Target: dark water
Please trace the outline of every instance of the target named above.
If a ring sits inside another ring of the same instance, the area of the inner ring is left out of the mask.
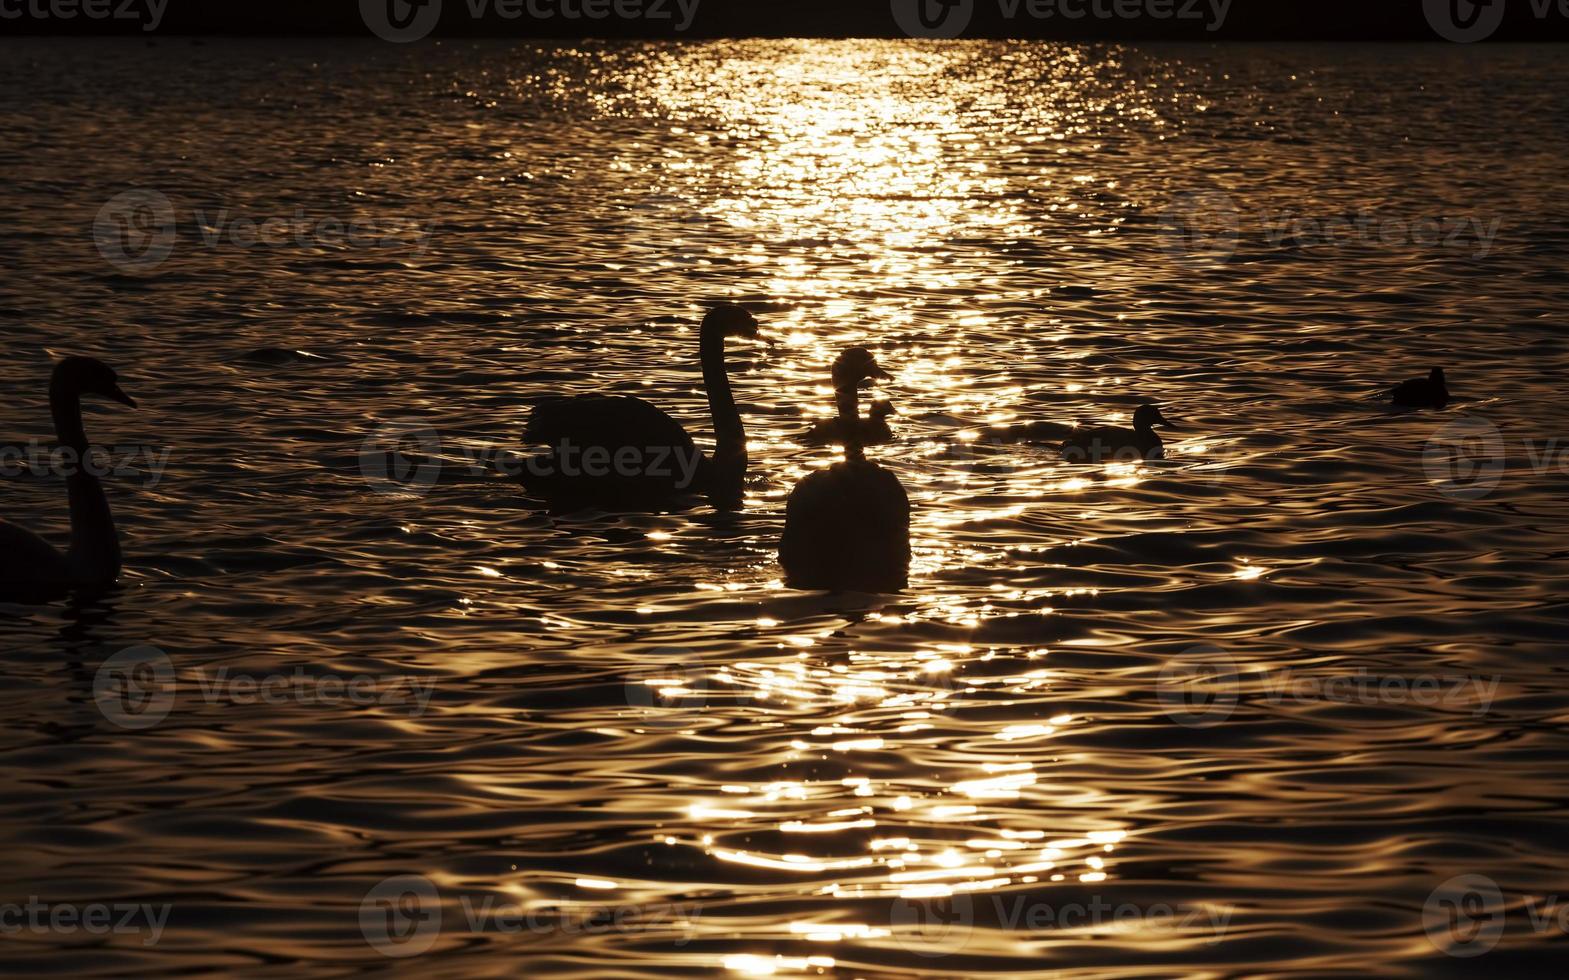
[[[108,482],[127,557],[122,590],[95,601],[0,607],[3,902],[145,907],[124,931],[10,930],[3,957],[20,973],[247,972],[337,975],[398,967],[438,976],[1216,976],[1540,973],[1561,941],[1569,681],[1564,673],[1565,339],[1569,71],[1553,49],[1193,47],[771,42],[667,46],[210,42],[0,45],[2,436],[13,447],[46,438],[49,355],[92,352],[115,364],[141,409],[90,408],[90,435],[144,457]],[[535,398],[608,389],[647,396],[709,437],[694,348],[702,307],[722,298],[749,304],[778,346],[731,345],[754,465],[744,513],[548,517],[470,457],[512,448]],[[915,503],[911,587],[899,596],[825,596],[784,590],[774,558],[788,489],[833,456],[798,435],[829,409],[827,364],[857,342],[890,368],[900,441],[876,451]],[[1164,462],[1071,468],[1046,449],[990,445],[984,427],[1013,419],[1118,419],[1157,399],[1177,422]],[[5,480],[5,516],[64,540],[62,484],[28,475]],[[1370,396],[1443,364],[1457,399],[1445,412],[1392,412]],[[404,484],[381,478],[366,448],[402,431],[430,457]]]

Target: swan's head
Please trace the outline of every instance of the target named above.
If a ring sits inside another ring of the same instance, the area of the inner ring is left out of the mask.
[[[1139,407],[1134,414],[1134,424],[1136,429],[1143,430],[1148,430],[1158,425],[1170,428],[1177,428],[1174,424],[1165,418],[1158,406],[1151,404]]]
[[[136,402],[120,388],[116,372],[103,362],[92,357],[72,356],[57,363],[54,370],[50,389],[78,395],[96,395],[113,400],[129,407],[136,408]]]
[[[711,309],[705,317],[702,327],[705,332],[716,332],[723,337],[760,338],[759,325],[755,318],[743,307],[733,304],[722,304]]]
[[[895,414],[895,409],[890,400],[882,399],[872,403],[869,410],[869,415],[872,420],[883,420]]]
[[[854,347],[843,352],[836,360],[833,366],[832,374],[835,389],[841,391],[858,389],[873,379],[889,380],[891,376],[879,367],[874,357],[866,348]]]
[[[1431,369],[1429,377],[1430,382],[1437,385],[1446,385],[1444,369],[1437,367]]]

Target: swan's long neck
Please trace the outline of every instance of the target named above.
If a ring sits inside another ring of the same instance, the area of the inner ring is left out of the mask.
[[[50,405],[58,442],[74,452],[74,466],[66,478],[72,533],[66,561],[85,579],[92,581],[113,581],[119,570],[121,557],[117,535],[107,499],[99,479],[89,472],[89,446],[83,426],[79,391],[56,384],[50,388]]]
[[[739,509],[742,505],[745,475],[748,463],[744,428],[731,390],[725,361],[723,332],[705,324],[701,333],[700,350],[705,384],[715,436],[715,449],[709,472],[707,494],[715,509],[725,511]]]
[[[845,452],[847,461],[859,461],[864,459],[864,454],[858,416],[858,386],[854,384],[836,388],[835,397],[838,410],[840,431],[844,441]]]
[[[732,393],[725,361],[724,336],[721,331],[705,327],[701,335],[700,348],[704,381],[710,408],[716,443],[715,459],[739,461],[744,469],[746,461],[746,440],[741,418]]]

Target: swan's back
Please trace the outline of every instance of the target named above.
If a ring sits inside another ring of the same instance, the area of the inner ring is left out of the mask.
[[[7,595],[44,583],[69,581],[72,577],[72,569],[63,554],[34,532],[5,520],[0,519],[0,561],[0,591]]]
[[[695,445],[690,436],[676,420],[649,402],[630,396],[586,395],[551,399],[536,405],[524,429],[524,442],[558,447],[564,442],[580,447],[663,446],[691,450]]]
[[[624,510],[662,509],[708,491],[712,466],[681,425],[656,406],[636,397],[588,395],[553,399],[536,405],[524,430],[524,442],[544,445],[544,453],[526,460],[519,478],[529,492],[549,502],[554,510],[567,511],[590,507]],[[598,463],[591,464],[590,449],[596,452]],[[623,452],[630,450],[623,469]]]
[[[905,490],[893,474],[865,460],[843,462],[808,476],[794,489],[787,502],[786,525],[780,548],[780,561],[790,587],[804,589],[896,592],[906,587],[910,557],[909,538],[910,505]]]

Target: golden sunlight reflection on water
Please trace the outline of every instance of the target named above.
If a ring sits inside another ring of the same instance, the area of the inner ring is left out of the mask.
[[[1422,913],[1434,885],[1463,870],[1493,875],[1512,895],[1552,893],[1563,783],[1561,474],[1522,469],[1514,444],[1562,432],[1564,205],[1552,196],[1566,155],[1562,60],[1520,46],[1463,66],[1434,50],[779,42],[666,45],[446,43],[407,49],[221,43],[0,57],[0,125],[53,139],[0,142],[17,205],[0,313],[17,354],[0,365],[19,437],[46,436],[45,351],[75,346],[113,359],[142,410],[92,414],[95,438],[172,448],[162,483],[117,479],[109,491],[126,546],[125,590],[100,607],[21,609],[7,623],[2,824],[16,892],[168,900],[176,911],[164,943],[69,950],[47,972],[221,972],[257,963],[328,977],[375,962],[356,915],[377,881],[418,874],[440,891],[444,929],[415,971],[595,979],[608,973],[868,977],[1202,975],[1214,961],[1239,974],[1398,975],[1437,972]],[[516,445],[533,403],[569,391],[648,397],[710,443],[693,321],[724,298],[752,307],[775,346],[734,343],[728,352],[751,460],[743,512],[549,516],[461,452]],[[914,504],[912,582],[899,596],[822,596],[785,589],[776,560],[785,496],[838,455],[804,438],[830,405],[829,363],[853,343],[877,354],[896,439],[868,454],[899,477]],[[157,276],[119,275],[80,233],[116,192],[162,186],[181,211],[394,216],[435,225],[424,249],[226,247],[185,236]],[[1509,215],[1489,256],[1409,244],[1308,248],[1267,240],[1255,218],[1302,210]],[[992,427],[1020,422],[1125,424],[1148,401],[1178,420],[1163,461],[1074,467],[1048,446],[1000,444]],[[206,700],[197,679],[298,669],[432,686],[425,706]],[[95,706],[93,674],[114,651],[149,642],[168,652],[183,688],[166,722],[141,733],[109,726]],[[1423,460],[1429,439],[1460,412],[1490,419],[1512,442],[1498,490],[1476,501],[1441,493]],[[442,478],[429,488],[371,486],[358,462],[367,429],[396,418],[441,434]],[[1175,196],[1234,202],[1240,231],[1226,260],[1187,254],[1166,225]],[[1448,414],[1391,412],[1371,395],[1431,363],[1454,364],[1467,401]],[[462,903],[485,898],[524,906],[556,924],[517,935],[465,926]],[[58,485],[8,481],[6,513],[65,519]],[[1485,680],[1430,701],[1379,699],[1380,681],[1424,677]],[[1100,903],[1141,913],[1131,921],[1038,922],[1035,913]],[[283,347],[320,352],[321,360],[259,365],[248,353]],[[47,971],[24,940],[6,950],[22,974]],[[1511,953],[1547,944],[1514,928]],[[63,174],[81,213],[60,213]]]

